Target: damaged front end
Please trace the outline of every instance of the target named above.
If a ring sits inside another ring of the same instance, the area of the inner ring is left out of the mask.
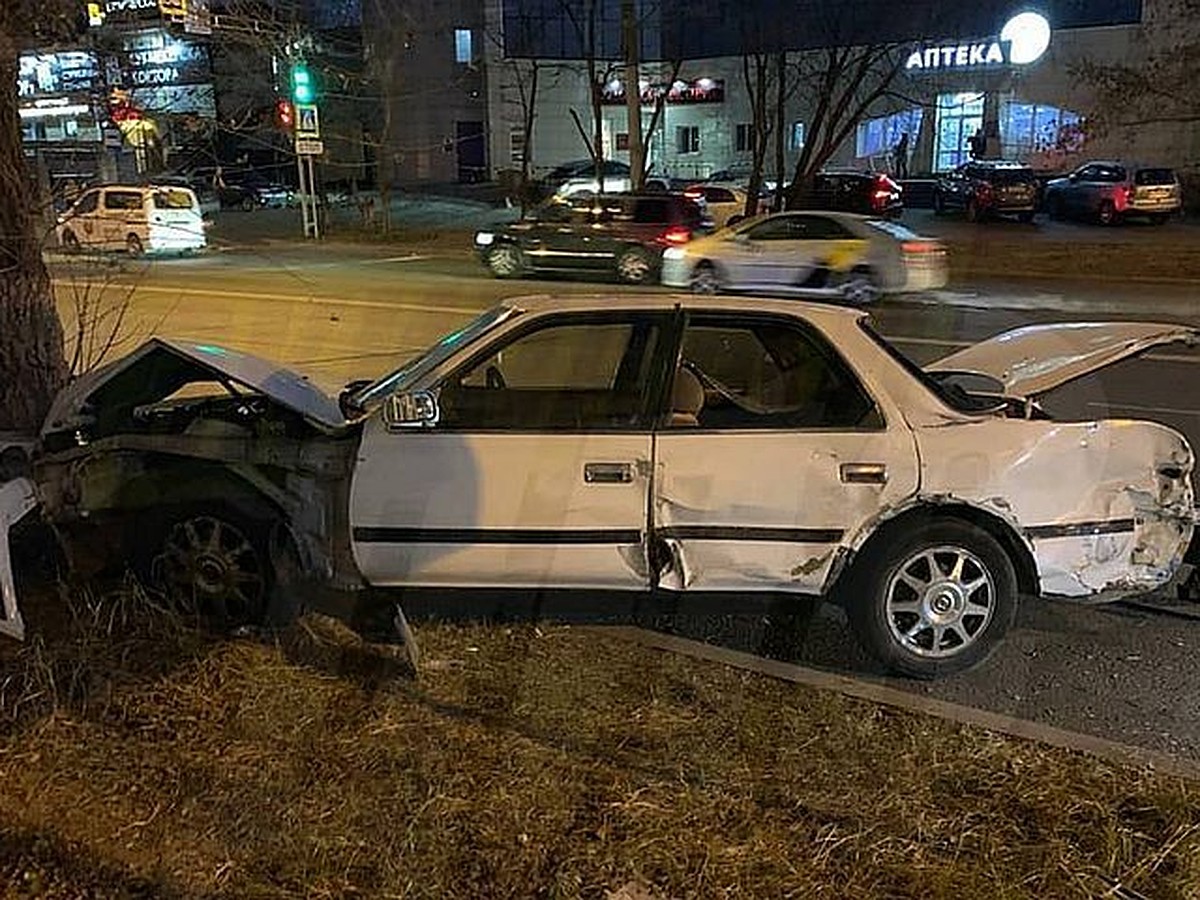
[[[361,586],[349,547],[348,494],[359,430],[344,419],[336,403],[301,377],[258,358],[209,345],[154,339],[123,359],[74,381],[55,401],[33,453],[32,484],[23,501],[5,484],[13,511],[19,513],[35,494],[43,517],[64,539],[71,564],[83,573],[102,571],[118,560],[143,575],[182,580],[198,606],[208,602],[229,614],[235,604],[247,618],[287,614],[277,603],[322,608],[335,590]],[[19,621],[15,599],[5,581],[5,611]]]

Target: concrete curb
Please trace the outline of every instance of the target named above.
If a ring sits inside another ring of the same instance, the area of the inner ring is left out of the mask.
[[[1149,769],[1159,774],[1200,781],[1200,763],[1176,758],[1163,753],[988,711],[925,697],[876,683],[778,661],[674,636],[627,626],[588,626],[588,630],[634,643],[647,648],[670,652],[826,691],[835,691],[843,695],[1021,739],[1090,755],[1114,765]]]

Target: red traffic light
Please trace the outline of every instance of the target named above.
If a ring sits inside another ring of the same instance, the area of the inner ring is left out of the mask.
[[[289,100],[280,98],[276,101],[275,110],[275,118],[276,126],[284,130],[290,131],[294,129],[294,109],[293,105]]]

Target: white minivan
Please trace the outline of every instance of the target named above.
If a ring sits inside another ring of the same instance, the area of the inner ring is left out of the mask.
[[[137,186],[107,185],[86,190],[58,220],[58,244],[68,252],[85,248],[99,250],[125,250],[132,256],[153,253],[200,250],[206,246],[205,221],[196,195],[188,188],[176,186]]]

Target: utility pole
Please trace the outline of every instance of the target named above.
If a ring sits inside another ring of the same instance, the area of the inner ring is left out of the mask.
[[[624,80],[627,111],[627,126],[629,149],[631,190],[638,191],[642,189],[645,169],[644,148],[642,140],[639,61],[640,51],[640,34],[636,15],[635,0],[622,0],[622,38],[624,53]]]

